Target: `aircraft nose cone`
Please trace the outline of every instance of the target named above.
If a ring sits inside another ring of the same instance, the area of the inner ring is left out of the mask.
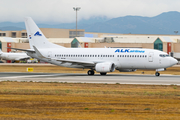
[[[172,66],[173,65],[174,65],[178,63],[178,61],[177,60],[173,58],[173,60],[172,58],[170,62]]]

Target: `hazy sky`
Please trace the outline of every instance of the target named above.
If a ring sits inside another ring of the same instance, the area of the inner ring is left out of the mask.
[[[175,11],[179,11],[180,13],[180,0],[0,0],[0,22],[8,21],[15,22],[22,22],[24,21],[24,17],[29,16],[33,18],[37,23],[46,23],[51,22],[60,23],[75,22],[75,12],[72,7],[81,7],[80,11],[78,13],[78,19],[87,19],[91,17],[102,16],[104,16],[110,18],[120,17],[122,16],[131,15],[146,16],[150,17],[155,16],[162,13],[162,12]]]

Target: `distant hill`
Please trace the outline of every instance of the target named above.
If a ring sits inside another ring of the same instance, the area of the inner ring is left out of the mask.
[[[7,26],[5,27],[1,27],[0,30],[5,31],[20,31],[24,29],[24,28],[17,27],[13,26]]]
[[[163,13],[157,16],[153,17],[149,17],[133,16],[128,16],[115,18],[104,22],[92,24],[91,26],[80,26],[80,28],[82,28],[89,32],[95,32],[114,33],[118,33],[129,34],[127,33],[136,34],[175,34],[174,31],[179,31],[180,33],[180,13],[178,12],[166,12],[168,13]]]
[[[173,12],[166,12],[154,17],[131,16],[120,17],[111,19],[108,19],[104,17],[96,17],[85,20],[78,21],[78,29],[85,29],[86,32],[95,32],[112,33],[116,33],[129,34],[127,33],[136,34],[175,34],[174,31],[179,31],[178,35],[179,33],[180,35],[180,13],[175,11],[171,11]],[[0,23],[0,30],[20,30],[25,29],[25,26],[23,22],[21,23],[16,23],[6,22],[2,22],[4,23]],[[39,27],[44,28],[57,28],[70,29],[74,29],[76,28],[76,24],[74,23],[66,23],[62,24],[52,25],[42,24],[38,24]]]
[[[20,30],[25,29],[25,24],[22,22],[18,23],[6,22],[1,22],[0,25],[0,30],[5,31],[13,31],[18,30],[16,31]]]

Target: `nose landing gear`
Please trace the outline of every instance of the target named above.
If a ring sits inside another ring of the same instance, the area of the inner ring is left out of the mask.
[[[101,71],[100,75],[106,75],[108,73],[102,73]]]
[[[160,76],[160,74],[161,73],[157,72],[156,71],[155,76]]]
[[[161,69],[156,69],[155,77],[156,76],[160,76],[159,70],[160,71],[165,71],[167,69],[165,68],[159,68]]]

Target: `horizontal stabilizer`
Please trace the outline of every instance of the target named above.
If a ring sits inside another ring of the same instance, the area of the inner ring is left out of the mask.
[[[34,45],[33,47],[36,53],[39,58],[45,58]]]
[[[23,49],[15,48],[7,47],[8,49],[12,49],[17,50],[29,52],[36,52],[34,50],[30,49]]]

